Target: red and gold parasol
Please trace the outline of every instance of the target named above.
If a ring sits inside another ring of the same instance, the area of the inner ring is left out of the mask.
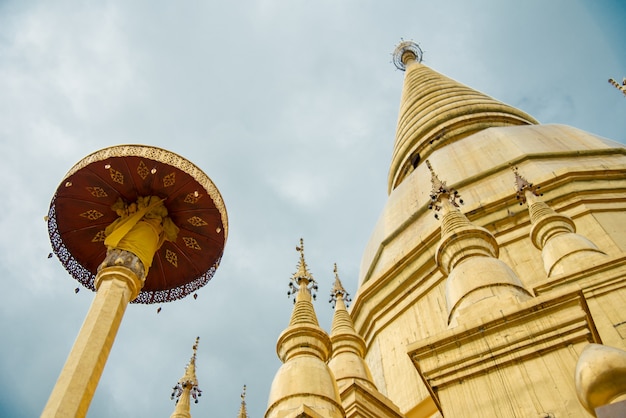
[[[84,158],[69,171],[59,186],[51,202],[48,218],[48,228],[53,250],[69,273],[87,288],[94,290],[94,280],[98,267],[106,256],[105,228],[119,217],[111,207],[120,199],[130,204],[143,196],[156,196],[163,199],[168,215],[180,230],[175,241],[165,241],[155,254],[144,287],[133,303],[160,303],[180,299],[205,285],[212,277],[221,259],[228,233],[227,213],[220,193],[208,176],[192,163],[176,154],[163,149],[141,145],[120,145],[98,151]]]

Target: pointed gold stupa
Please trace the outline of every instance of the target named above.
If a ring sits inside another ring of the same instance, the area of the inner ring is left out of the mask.
[[[347,310],[346,304],[350,299],[341,282],[338,273],[336,263],[334,267],[335,281],[331,294],[331,302],[335,302],[335,310],[333,318],[330,337],[333,347],[332,357],[328,365],[333,372],[340,391],[350,384],[356,381],[367,388],[372,390],[376,390],[369,368],[363,359],[365,351],[365,343],[362,337],[355,332],[353,323]]]
[[[597,264],[601,264],[607,261],[607,255],[602,251],[591,241],[585,237],[576,233],[576,226],[571,217],[556,212],[538,197],[538,186],[532,184],[520,175],[517,168],[513,168],[518,197],[522,203],[527,202],[532,227],[530,233],[530,237],[535,247],[541,250],[544,268],[548,277],[553,277],[558,275],[575,273],[583,269],[592,267]]]
[[[173,388],[171,398],[176,400],[176,407],[170,418],[191,418],[190,407],[190,401],[192,397],[195,403],[198,403],[198,397],[200,397],[202,392],[198,387],[198,381],[196,375],[196,359],[199,337],[197,337],[194,345],[193,346],[193,354],[186,368],[183,376]]]
[[[431,173],[432,191],[430,208],[443,211],[441,230],[441,239],[436,251],[436,263],[446,276],[446,296],[449,327],[456,327],[458,318],[463,315],[473,317],[484,315],[500,307],[517,303],[530,299],[531,295],[511,268],[499,259],[499,246],[494,236],[487,229],[473,225],[458,208],[457,201],[463,203],[457,191],[448,187],[438,177],[427,159],[426,163]]]
[[[290,322],[277,341],[277,353],[283,364],[276,374],[271,387],[267,410],[265,414],[266,418],[281,418],[307,416],[315,417],[338,418],[344,416],[336,382],[332,373],[326,364],[332,350],[330,338],[324,330],[320,328],[312,302],[317,285],[307,266],[304,256],[304,246],[301,238],[298,248],[300,258],[296,273],[291,278],[289,294],[295,295],[295,302]]]
[[[241,402],[240,409],[238,414],[238,418],[248,418],[247,408],[245,400],[246,394],[246,385],[244,385],[243,388],[241,395]]]
[[[524,112],[511,106],[507,105],[441,74],[422,64],[422,51],[416,43],[409,41],[404,41],[397,46],[394,52],[394,62],[397,68],[406,71],[400,107],[397,130],[388,179],[388,193],[396,188],[415,167],[435,150],[482,130],[492,127],[499,127],[538,124],[536,120]]]
[[[331,327],[332,356],[328,364],[336,379],[346,418],[366,417],[389,418],[402,418],[399,408],[378,390],[374,383],[369,367],[364,359],[366,347],[365,342],[361,336],[355,331],[353,322],[347,310],[347,304],[351,299],[342,284],[335,264],[334,268],[335,280],[331,295],[330,302],[334,302],[335,311]]]

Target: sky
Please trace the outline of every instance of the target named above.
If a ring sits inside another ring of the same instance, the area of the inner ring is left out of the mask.
[[[288,323],[293,304],[287,297],[288,283],[299,259],[295,247],[303,237],[307,262],[320,287],[315,307],[321,327],[329,330],[333,313],[327,297],[333,283],[333,263],[349,293],[356,295],[362,253],[387,199],[387,177],[404,74],[391,64],[391,52],[401,39],[414,39],[424,50],[424,65],[529,113],[541,122],[569,125],[626,144],[626,97],[606,81],[626,77],[626,3],[618,1],[535,0],[525,1],[308,1],[248,0],[236,1],[0,1],[0,154],[4,157],[0,172],[4,192],[0,205],[0,417],[33,417],[42,411],[95,294],[85,289],[75,293],[77,282],[67,274],[56,257],[47,259],[51,248],[44,219],[54,192],[68,170],[86,155],[111,145],[140,143],[165,148],[192,161],[212,179],[222,194],[229,216],[229,235],[222,262],[213,279],[194,298],[158,305],[129,305],[87,416],[96,418],[169,416],[175,407],[169,396],[190,357],[198,335],[197,373],[203,397],[191,410],[194,417],[233,417],[239,412],[241,386],[247,384],[247,406],[251,417],[263,417],[273,376],[281,365],[275,351],[277,338]]]

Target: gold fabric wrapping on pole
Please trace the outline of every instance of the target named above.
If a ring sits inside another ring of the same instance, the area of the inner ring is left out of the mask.
[[[166,239],[175,242],[179,229],[169,217],[162,199],[156,196],[138,197],[137,202],[128,205],[120,198],[112,207],[120,217],[108,226],[105,230],[106,238],[104,242],[108,249],[122,249],[133,253],[142,261],[147,275],[148,270],[152,263],[154,255]]]

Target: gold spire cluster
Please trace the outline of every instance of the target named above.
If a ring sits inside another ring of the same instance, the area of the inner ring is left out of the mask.
[[[312,301],[311,291],[317,290],[317,285],[312,275],[308,270],[304,256],[304,241],[300,238],[300,244],[296,249],[300,254],[297,270],[291,278],[289,295],[295,295],[294,306],[289,324],[277,340],[277,354],[283,364],[275,375],[270,392],[265,418],[276,418],[285,416],[287,412],[302,409],[303,414],[310,409],[320,416],[332,418],[342,418],[344,414],[335,379],[327,364],[332,348],[328,334],[319,326]]]
[[[354,379],[361,381],[364,385],[371,389],[375,389],[369,369],[365,363],[363,357],[365,353],[365,343],[362,337],[356,332],[351,318],[347,310],[346,302],[350,300],[348,294],[340,281],[336,264],[334,265],[335,282],[331,294],[331,298],[329,302],[333,303],[334,313],[330,335],[333,346],[332,358],[329,362],[329,366],[333,372],[340,388],[344,388],[347,385]]]
[[[366,346],[364,340],[356,331],[346,305],[351,299],[341,282],[336,263],[333,268],[335,279],[329,302],[334,304],[335,312],[330,336],[319,326],[309,290],[317,287],[304,258],[304,246],[301,238],[300,244],[296,249],[300,254],[297,270],[291,279],[289,295],[295,294],[295,303],[289,325],[280,336],[277,342],[277,353],[283,364],[277,372],[272,385],[265,418],[303,417],[341,418],[359,416],[368,416],[384,418],[398,418],[402,417],[397,407],[376,388],[364,357]]]

